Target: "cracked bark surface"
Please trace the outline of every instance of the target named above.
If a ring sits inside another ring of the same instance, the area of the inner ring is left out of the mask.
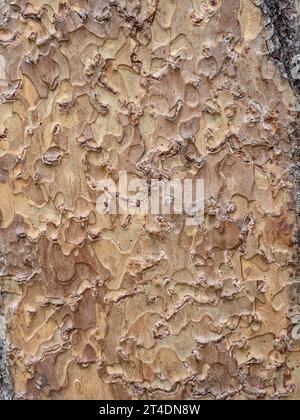
[[[299,151],[299,96],[300,92],[299,3],[295,0],[125,0],[73,1],[17,0],[0,3],[0,335],[0,399],[300,399],[300,291],[296,232],[299,215],[299,169],[296,162]],[[96,211],[97,183],[104,178],[117,181],[120,169],[143,179],[202,178],[205,183],[205,222],[199,227],[186,226],[184,215],[156,216],[101,215]]]

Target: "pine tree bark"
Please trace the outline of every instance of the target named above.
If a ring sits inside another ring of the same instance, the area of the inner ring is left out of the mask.
[[[299,202],[300,16],[299,0],[66,0],[16,0],[0,3],[0,399],[300,399]],[[186,226],[184,215],[104,215],[97,212],[98,184],[102,179],[118,180],[120,170],[140,179],[203,179],[205,187],[204,222],[198,226]]]

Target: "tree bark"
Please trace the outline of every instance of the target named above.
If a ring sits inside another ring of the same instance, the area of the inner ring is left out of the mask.
[[[300,49],[298,0],[87,0],[0,1],[0,399],[234,399],[300,399],[300,387],[299,170]],[[99,214],[99,184],[104,180],[118,183],[121,170],[142,181],[200,179],[204,181],[204,222],[188,227],[185,214]]]

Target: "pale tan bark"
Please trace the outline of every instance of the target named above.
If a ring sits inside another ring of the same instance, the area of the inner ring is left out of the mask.
[[[3,371],[9,366],[14,398],[47,399],[127,399],[138,398],[179,399],[224,398],[233,399],[272,398],[295,399],[300,396],[299,353],[299,287],[295,280],[295,191],[292,154],[296,144],[297,116],[297,81],[283,76],[279,56],[270,57],[270,30],[257,0],[163,0],[73,1],[17,0],[8,6],[1,2],[0,57],[1,112],[0,117],[0,281],[2,299],[1,340],[7,343],[8,351],[3,351]],[[184,216],[102,216],[96,210],[96,182],[104,178],[117,180],[120,169],[143,178],[202,178],[205,183],[205,223],[198,227],[186,227]]]

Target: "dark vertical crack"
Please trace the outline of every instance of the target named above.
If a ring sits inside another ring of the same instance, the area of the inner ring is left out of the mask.
[[[267,28],[269,33],[269,37],[267,44],[269,54],[277,63],[283,74],[287,79],[298,97],[300,96],[300,32],[299,21],[298,0],[263,0],[261,7],[263,12],[267,19]]]
[[[11,400],[12,398],[12,389],[10,379],[8,362],[7,357],[7,351],[6,344],[4,340],[0,338],[0,400]]]
[[[0,400],[12,400],[12,388],[10,378],[9,369],[9,365],[7,357],[7,345],[5,341],[5,321],[3,313],[3,297],[0,289]]]

